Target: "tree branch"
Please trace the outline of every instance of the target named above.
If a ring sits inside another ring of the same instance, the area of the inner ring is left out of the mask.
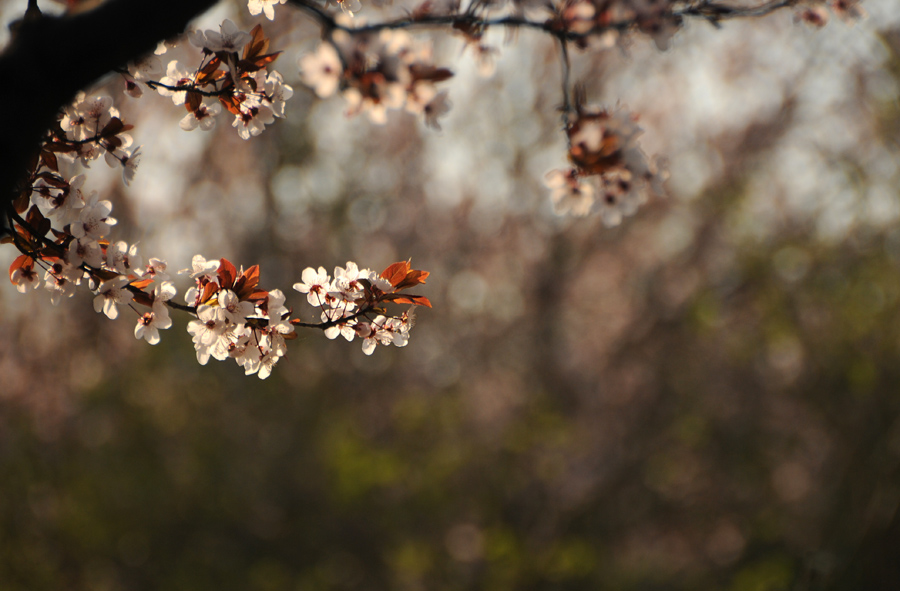
[[[0,112],[5,113],[6,141],[0,143],[0,206],[10,202],[16,197],[18,184],[28,174],[28,167],[45,133],[53,124],[60,108],[69,103],[78,91],[87,87],[109,72],[153,50],[159,41],[178,35],[184,30],[190,20],[215,4],[219,0],[110,0],[98,8],[80,15],[55,17],[35,14],[36,2],[29,3],[30,16],[19,23],[13,33],[13,40],[0,57],[0,77],[12,90],[0,95]],[[0,234],[9,229],[4,219],[0,224]]]

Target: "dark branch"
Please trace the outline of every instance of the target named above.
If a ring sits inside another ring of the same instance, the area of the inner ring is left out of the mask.
[[[558,22],[551,18],[543,20],[531,20],[519,15],[490,18],[482,18],[470,11],[445,14],[432,14],[414,17],[410,16],[358,26],[347,26],[336,21],[335,15],[312,0],[290,0],[291,4],[308,13],[329,33],[334,30],[341,30],[353,33],[362,33],[393,29],[420,28],[438,28],[457,25],[467,25],[485,30],[491,27],[528,28],[542,31],[560,39],[569,41],[582,40],[613,30],[625,31],[634,28],[637,21],[629,20],[604,24],[584,33],[577,33],[559,28]],[[673,3],[669,16],[674,17],[691,17],[702,18],[716,22],[729,19],[764,16],[781,9],[796,5],[798,0],[775,0],[754,6],[736,6],[726,3],[703,1],[695,3]]]
[[[110,0],[98,8],[75,16],[50,17],[40,15],[35,2],[29,2],[29,14],[16,26],[11,43],[0,56],[0,78],[12,89],[0,96],[0,112],[4,112],[8,139],[0,144],[0,204],[9,203],[16,197],[18,183],[29,173],[27,169],[45,133],[53,124],[60,108],[69,103],[78,91],[88,87],[104,75],[153,50],[159,41],[176,36],[184,30],[190,20],[215,4],[218,0]]]

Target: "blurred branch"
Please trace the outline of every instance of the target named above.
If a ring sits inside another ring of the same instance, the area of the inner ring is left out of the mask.
[[[465,31],[474,29],[483,30],[492,27],[528,28],[540,30],[560,39],[572,41],[583,40],[614,30],[625,31],[637,26],[637,18],[597,25],[587,32],[580,33],[561,28],[558,19],[531,20],[519,15],[490,18],[482,18],[470,11],[446,14],[411,14],[406,17],[354,27],[338,22],[334,15],[311,0],[290,0],[291,4],[308,13],[327,31],[341,30],[351,33],[360,33],[409,28],[437,28],[447,26]],[[783,8],[794,6],[798,0],[777,0],[756,6],[747,7],[715,2],[702,2],[681,6],[661,15],[677,19],[683,17],[698,17],[715,22],[731,19],[764,16]]]

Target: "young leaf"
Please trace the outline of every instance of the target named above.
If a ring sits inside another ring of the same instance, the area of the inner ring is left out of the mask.
[[[223,289],[231,289],[234,285],[237,275],[237,270],[233,264],[226,259],[222,258],[220,261],[220,266],[217,274],[219,278],[219,283]]]
[[[34,264],[34,260],[28,255],[23,254],[15,258],[9,269],[10,282],[16,283],[12,279],[14,272],[20,268],[29,269],[33,268]]]

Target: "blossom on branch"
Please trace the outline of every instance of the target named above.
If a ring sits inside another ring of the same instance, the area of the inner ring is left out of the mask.
[[[105,314],[110,319],[115,320],[118,316],[118,305],[126,303],[131,300],[131,294],[126,288],[130,281],[127,277],[121,276],[117,276],[103,282],[100,287],[93,301],[94,308],[96,312]]]
[[[592,211],[599,211],[605,226],[617,226],[626,217],[634,214],[651,192],[661,192],[662,171],[653,169],[636,142],[642,131],[637,125],[634,117],[622,109],[612,112],[603,108],[582,106],[580,99],[566,129],[569,145],[569,160],[575,166],[567,170],[551,170],[545,177],[545,185],[551,189],[551,199],[555,212],[560,215],[586,216]]]
[[[179,124],[182,129],[186,131],[191,131],[198,127],[204,131],[208,131],[214,128],[216,123],[215,116],[221,112],[221,105],[217,102],[210,104],[201,103],[195,110],[188,111],[190,112],[183,117]]]
[[[183,105],[187,97],[187,91],[182,88],[194,85],[194,76],[177,60],[173,60],[169,62],[166,71],[166,76],[161,79],[156,87],[157,92],[162,96],[167,97],[171,97],[174,105]]]
[[[141,153],[109,95],[80,92],[52,123],[28,165],[14,165],[25,172],[5,212],[9,235],[3,237],[21,253],[9,268],[10,281],[23,293],[44,285],[54,305],[84,284],[94,293],[93,308],[114,320],[125,304],[138,315],[134,337],[157,345],[160,331],[172,326],[171,308],[196,317],[187,324],[199,363],[232,358],[246,373],[268,378],[300,327],[322,330],[327,338],[361,339],[364,354],[371,355],[379,345],[406,346],[415,320],[415,306],[432,306],[428,298],[407,291],[425,282],[429,272],[413,269],[408,261],[395,262],[379,273],[350,262],[329,275],[324,267],[304,269],[294,288],[313,307],[311,323],[295,316],[281,290],[261,288],[259,267],[239,268],[226,259],[210,261],[195,255],[184,305],[173,301],[176,291],[163,260],[153,257],[145,268],[136,246],[107,238],[117,220],[111,216],[112,204],[94,192],[85,198],[83,177],[68,166],[87,168],[102,155],[111,167],[121,166],[125,185],[134,180]],[[563,72],[562,100],[569,166],[547,173],[545,180],[555,212],[580,216],[596,211],[607,226],[618,225],[661,189],[665,174],[658,161],[649,161],[638,145],[637,117],[623,110],[588,106],[576,84],[571,101],[569,47],[623,45],[632,33],[644,34],[665,50],[686,17],[702,17],[715,24],[726,18],[761,14],[787,4],[800,8],[805,21],[821,25],[828,19],[824,6],[842,18],[855,19],[864,14],[857,0],[804,0],[751,7],[663,0],[555,0],[544,4],[531,0],[516,0],[511,8],[503,2],[479,1],[468,4],[427,0],[408,14],[368,26],[346,17],[362,9],[359,0],[299,4],[321,26],[321,42],[313,53],[299,58],[301,79],[320,99],[341,92],[352,116],[364,112],[375,123],[385,123],[391,110],[404,110],[422,119],[427,127],[441,130],[440,120],[451,108],[448,91],[440,86],[455,74],[434,63],[432,44],[407,32],[416,26],[441,27],[463,37],[484,75],[491,75],[498,50],[483,41],[491,27],[527,28],[550,35],[559,45]],[[146,85],[185,110],[179,117],[182,129],[213,129],[218,115],[227,110],[240,137],[248,140],[282,117],[293,90],[272,66],[282,52],[273,50],[260,24],[248,32],[226,19],[217,29],[188,33],[196,59],[168,60],[165,70],[157,56],[138,58],[119,71],[130,96],[139,97]],[[275,7],[287,0],[246,0],[250,14],[274,20]],[[164,54],[172,43],[160,43],[155,55]],[[390,309],[396,305],[412,306],[399,313]],[[48,40],[47,47],[56,47],[59,40]],[[346,14],[335,14],[334,3]]]
[[[388,110],[404,109],[415,114],[422,114],[428,127],[440,129],[437,119],[448,112],[451,106],[446,91],[438,92],[435,85],[454,76],[450,69],[437,67],[433,64],[431,43],[417,40],[402,30],[384,30],[378,33],[356,33],[339,30],[333,36],[334,44],[326,42],[320,44],[315,53],[300,57],[301,79],[321,98],[326,98],[339,88],[348,104],[347,114],[351,116],[365,112],[373,123],[382,124],[386,122]]]
[[[313,54],[304,54],[299,61],[302,82],[312,88],[319,98],[326,98],[332,95],[338,88],[343,69],[340,58],[334,46],[329,43],[321,43]]]
[[[134,331],[135,338],[146,340],[149,344],[154,345],[160,343],[159,330],[171,328],[172,322],[166,303],[173,298],[176,293],[174,285],[170,282],[164,281],[154,289],[152,296],[152,302],[150,311],[142,314],[139,318]]]
[[[220,26],[220,31],[207,30],[206,32],[196,31],[189,33],[189,39],[192,44],[200,48],[207,50],[212,53],[222,52],[231,53],[235,53],[241,50],[243,46],[250,42],[252,38],[251,34],[247,32],[239,30],[234,22],[227,18]]]
[[[46,289],[50,292],[51,302],[52,305],[58,305],[63,297],[72,297],[81,281],[84,274],[82,270],[67,262],[61,259],[56,259],[49,267],[45,273],[44,279]]]
[[[287,0],[248,0],[248,7],[250,14],[256,16],[263,12],[268,20],[274,20],[274,6],[285,3]]]
[[[16,258],[10,268],[9,274],[11,283],[15,285],[17,290],[21,293],[25,293],[30,289],[34,290],[40,287],[40,277],[34,266],[34,259],[24,253]]]

